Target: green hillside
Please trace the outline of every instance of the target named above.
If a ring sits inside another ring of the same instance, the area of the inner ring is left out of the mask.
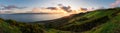
[[[52,21],[51,19],[52,22],[47,21],[45,22],[50,22],[48,23],[43,24],[36,22],[38,23],[27,23],[19,22],[12,20],[5,20],[1,18],[0,19],[0,33],[120,33],[120,8],[119,7],[117,8],[103,9],[101,9],[85,13],[82,13],[70,16],[69,18],[63,18],[55,20]]]

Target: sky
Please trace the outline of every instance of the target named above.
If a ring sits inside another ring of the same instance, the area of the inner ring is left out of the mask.
[[[0,6],[2,8],[3,6],[4,10],[6,10],[6,9],[10,9],[10,8],[17,8],[17,9],[28,8],[26,9],[27,10],[27,9],[38,8],[38,7],[54,7],[54,6],[57,6],[58,4],[61,4],[66,6],[68,6],[68,5],[72,7],[72,9],[79,9],[79,8],[100,8],[100,7],[111,8],[111,7],[116,7],[120,5],[120,0],[0,0]],[[1,9],[0,9],[1,10]],[[2,10],[3,10],[3,9]],[[13,10],[13,9],[12,10]]]

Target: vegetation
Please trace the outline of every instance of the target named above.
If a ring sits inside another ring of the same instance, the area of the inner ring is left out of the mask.
[[[50,23],[39,24],[41,23],[28,23],[18,22],[14,20],[5,20],[1,18],[0,19],[0,33],[120,33],[120,8],[119,7],[117,8],[103,9],[101,9],[85,13],[82,13],[70,16],[69,18],[63,18],[55,20],[54,19],[51,23],[51,21],[46,21]]]

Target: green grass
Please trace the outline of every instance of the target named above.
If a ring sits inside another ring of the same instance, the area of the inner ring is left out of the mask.
[[[76,33],[74,32],[68,31],[64,31],[53,29],[48,29],[46,33]]]
[[[6,22],[2,22],[0,23],[0,27],[3,31],[3,33],[23,33],[19,30],[20,29],[14,26],[11,26],[7,23]]]
[[[104,24],[100,26],[95,29],[93,29],[89,31],[85,32],[86,33],[120,33],[116,31],[117,27],[120,31],[120,14],[117,16],[112,18],[111,20]]]

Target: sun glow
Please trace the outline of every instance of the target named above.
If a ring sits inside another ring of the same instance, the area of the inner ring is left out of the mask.
[[[66,7],[64,6],[56,6],[58,7],[53,7],[41,8],[33,8],[32,12],[35,13],[43,13],[56,14],[77,14],[82,12],[86,12],[88,10],[85,8],[86,9],[82,8],[78,9],[74,8],[75,9],[71,8],[71,6]]]
[[[68,12],[65,11],[60,9],[54,10],[42,8],[34,8],[32,11],[35,13],[51,13],[60,14],[64,14]]]

